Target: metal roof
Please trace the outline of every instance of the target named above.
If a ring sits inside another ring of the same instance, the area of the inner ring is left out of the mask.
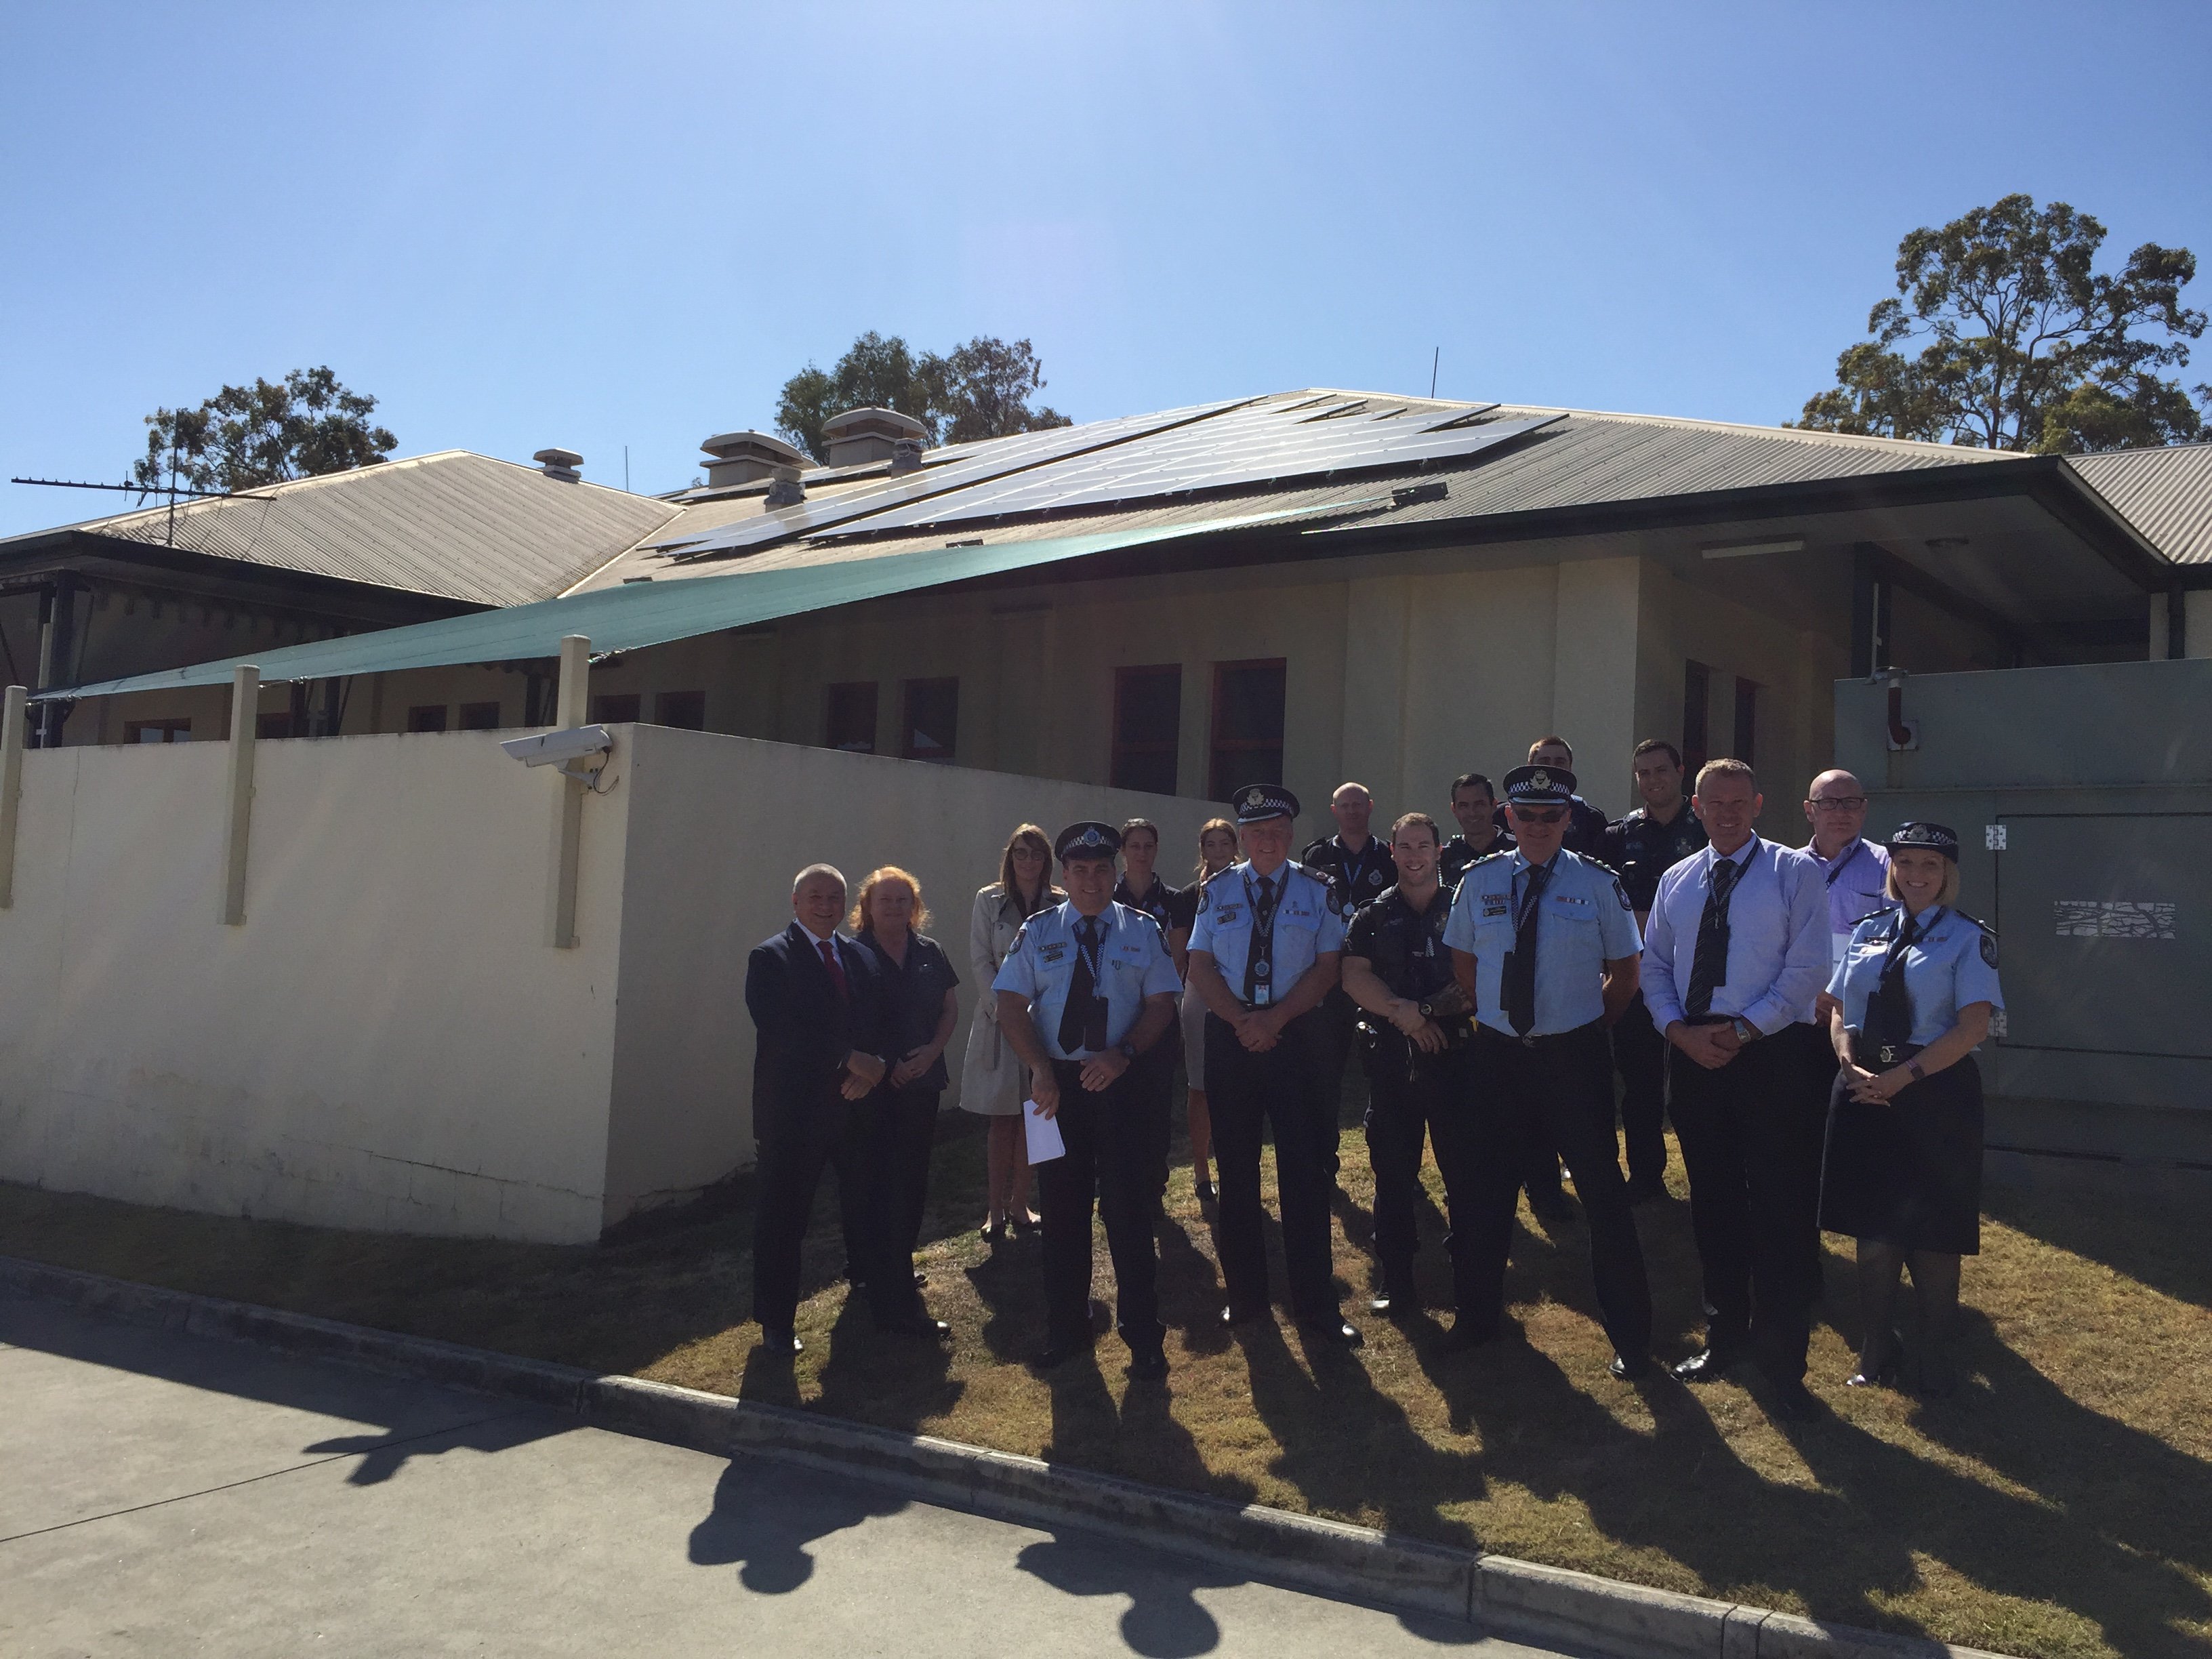
[[[1224,517],[1173,526],[820,561],[769,570],[754,568],[680,582],[639,582],[568,597],[236,656],[230,659],[41,693],[34,702],[227,684],[238,665],[257,665],[266,684],[454,665],[529,660],[557,655],[562,638],[581,634],[599,654],[634,649],[884,596],[1152,542],[1277,524],[1304,515],[1278,512]]]
[[[175,508],[173,539],[167,507],[139,509],[66,527],[103,538],[179,549],[204,556],[491,606],[512,606],[557,593],[650,534],[678,511],[666,502],[586,483],[559,481],[532,468],[462,451],[449,451],[265,487],[246,496],[182,502]],[[47,532],[0,540],[0,554],[52,534]]]
[[[2179,565],[2212,566],[2212,442],[2158,448],[2126,450],[2067,457],[2065,463],[2170,560]]]

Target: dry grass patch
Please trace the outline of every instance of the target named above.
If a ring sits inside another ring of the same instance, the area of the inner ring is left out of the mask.
[[[1128,1383],[1118,1341],[1042,1381],[1020,1364],[1042,1336],[1036,1245],[980,1242],[981,1142],[969,1123],[948,1121],[938,1157],[924,1257],[931,1308],[956,1328],[948,1347],[878,1338],[836,1277],[842,1260],[827,1200],[806,1249],[805,1353],[794,1369],[763,1363],[748,1325],[750,1208],[743,1202],[634,1241],[580,1249],[398,1238],[178,1213],[0,1186],[0,1253],[768,1401],[1677,1589],[2049,1659],[2212,1652],[2212,1236],[2203,1197],[2145,1202],[2112,1170],[2094,1186],[2033,1197],[1993,1188],[1983,1254],[1966,1274],[1967,1388],[1949,1403],[1843,1389],[1856,1331],[1848,1260],[1832,1254],[1810,1382],[1832,1414],[1807,1426],[1778,1424],[1740,1387],[1613,1383],[1592,1308],[1580,1230],[1553,1237],[1525,1215],[1508,1290],[1522,1338],[1468,1357],[1441,1353],[1442,1313],[1399,1328],[1364,1317],[1364,1351],[1307,1350],[1288,1323],[1231,1340],[1214,1321],[1220,1295],[1209,1224],[1179,1170],[1161,1239],[1172,1375],[1165,1389]],[[1638,1212],[1656,1288],[1662,1354],[1687,1352],[1698,1326],[1697,1278],[1686,1206],[1677,1200]],[[1369,1287],[1370,1179],[1357,1133],[1346,1134],[1336,1261],[1349,1303]],[[1421,1283],[1433,1309],[1448,1295],[1438,1216],[1425,1219]],[[1111,1294],[1102,1237],[1097,1282]]]

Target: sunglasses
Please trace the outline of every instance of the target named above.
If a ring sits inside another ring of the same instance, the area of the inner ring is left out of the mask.
[[[1868,797],[1861,794],[1844,797],[1817,798],[1808,800],[1807,805],[1816,811],[1824,810],[1839,811],[1850,811],[1863,809],[1868,804]]]
[[[1557,824],[1564,821],[1566,816],[1565,808],[1532,809],[1516,805],[1512,810],[1517,820],[1526,823],[1547,825]]]

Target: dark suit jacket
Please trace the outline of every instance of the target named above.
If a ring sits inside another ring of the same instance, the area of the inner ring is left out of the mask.
[[[883,988],[872,951],[841,933],[832,940],[846,976],[848,993],[842,998],[811,936],[794,921],[783,932],[753,948],[749,959],[744,1000],[757,1031],[754,1083],[757,1133],[763,1115],[778,1107],[808,1109],[836,1098],[846,1055],[855,1048],[881,1055],[884,1048]]]

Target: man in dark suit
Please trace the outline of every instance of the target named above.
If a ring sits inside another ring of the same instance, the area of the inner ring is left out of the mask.
[[[756,1223],[754,1310],[766,1347],[777,1355],[795,1355],[803,1346],[793,1332],[803,1240],[823,1165],[835,1161],[842,1184],[862,1180],[869,1148],[860,1105],[885,1074],[884,992],[871,952],[837,931],[847,902],[845,878],[832,866],[815,864],[799,872],[793,889],[793,923],[750,952],[744,998],[757,1031],[753,1098],[759,1196]],[[899,1334],[943,1336],[949,1328],[928,1316],[915,1290],[909,1261],[878,1261],[887,1234],[865,1224],[861,1242],[870,1259],[862,1263],[877,1326]]]

